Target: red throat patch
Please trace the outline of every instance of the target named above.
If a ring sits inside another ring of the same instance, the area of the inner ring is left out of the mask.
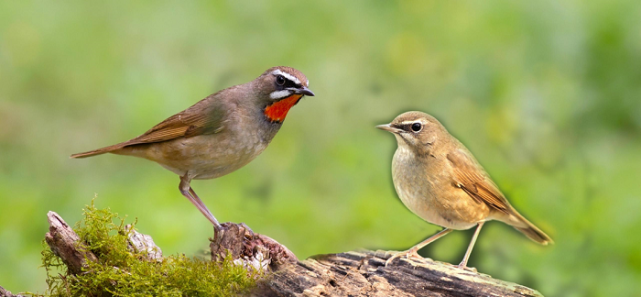
[[[293,106],[301,99],[302,95],[295,94],[297,95],[292,95],[270,105],[265,108],[264,113],[270,121],[275,122],[273,121],[283,122],[289,110]]]

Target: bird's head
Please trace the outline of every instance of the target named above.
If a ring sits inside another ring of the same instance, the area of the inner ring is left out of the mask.
[[[397,140],[399,147],[404,147],[420,154],[425,154],[431,152],[440,135],[447,132],[438,120],[430,115],[421,112],[413,111],[404,113],[396,117],[391,123],[377,126],[377,128],[393,133]]]
[[[314,97],[314,93],[308,88],[309,82],[305,75],[301,72],[291,67],[280,66],[271,68],[264,72],[256,81],[259,85],[260,92],[259,96],[263,107],[263,111],[268,120],[272,122],[283,122],[290,108],[297,104],[302,97],[306,95]]]

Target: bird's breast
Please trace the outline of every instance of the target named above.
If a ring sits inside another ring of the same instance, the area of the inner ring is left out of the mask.
[[[438,170],[442,167],[436,157],[429,163],[417,160],[413,156],[397,151],[393,159],[392,172],[394,185],[399,198],[408,209],[429,223],[453,229],[468,229],[487,217],[488,211],[486,205],[480,205],[472,199],[463,191],[452,186],[450,177],[445,169]]]
[[[268,144],[255,132],[244,133],[242,137],[236,137],[224,139],[219,142],[210,141],[203,150],[199,164],[194,164],[192,171],[195,175],[195,179],[206,179],[215,178],[232,172],[246,165],[264,151]]]

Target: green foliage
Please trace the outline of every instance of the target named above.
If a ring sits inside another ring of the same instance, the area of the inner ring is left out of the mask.
[[[124,219],[120,219],[109,209],[96,209],[93,204],[84,208],[84,219],[76,224],[74,229],[88,249],[98,257],[98,262],[87,261],[87,267],[78,275],[71,274],[66,268],[59,257],[54,254],[45,243],[42,260],[47,273],[48,295],[55,296],[230,296],[246,291],[254,285],[258,273],[232,264],[231,256],[220,262],[213,262],[181,255],[165,257],[158,261],[146,261],[146,252],[133,252],[127,248],[127,238],[134,228],[125,225]]]

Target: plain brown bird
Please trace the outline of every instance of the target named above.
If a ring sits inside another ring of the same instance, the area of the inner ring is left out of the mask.
[[[83,158],[108,153],[133,156],[147,159],[157,163],[180,176],[179,190],[186,197],[209,219],[216,229],[220,229],[220,224],[190,186],[191,179],[213,179],[235,171],[248,163],[256,157],[266,148],[280,128],[290,108],[299,102],[304,95],[315,96],[308,88],[309,82],[305,75],[293,68],[281,66],[270,68],[257,78],[250,82],[230,87],[208,96],[187,109],[166,119],[143,134],[128,141],[91,151],[72,155],[71,158]]]
[[[420,257],[416,252],[430,243],[454,230],[466,230],[476,225],[477,227],[463,259],[458,267],[465,268],[471,252],[483,224],[489,220],[498,220],[512,226],[534,241],[544,245],[552,243],[552,239],[518,213],[509,203],[493,181],[466,147],[450,134],[438,120],[427,114],[415,111],[401,114],[389,124],[376,127],[393,133],[399,145],[393,157],[392,168],[393,182],[397,193],[404,205],[417,215],[428,222],[446,228],[436,234],[406,251],[397,253],[386,261],[386,265],[394,259],[403,256]]]

